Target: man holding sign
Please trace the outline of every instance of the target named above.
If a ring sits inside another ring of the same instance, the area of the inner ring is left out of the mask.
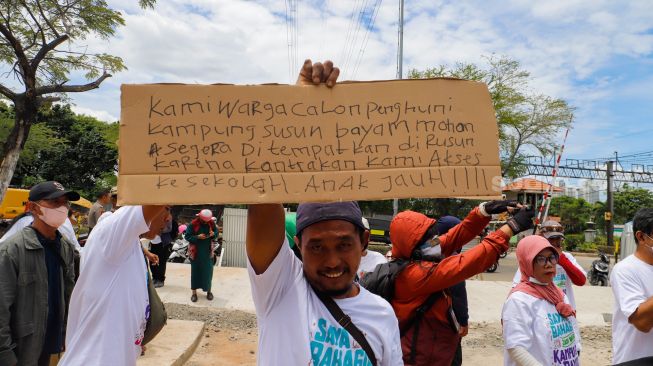
[[[398,325],[392,309],[387,302],[354,283],[354,279],[369,232],[365,230],[360,209],[357,203],[349,201],[334,203],[304,203],[299,205],[297,212],[297,233],[294,239],[301,252],[303,262],[295,256],[286,242],[284,230],[284,211],[281,204],[250,205],[248,215],[247,244],[248,266],[259,327],[259,364],[272,365],[344,364],[353,365],[402,365]],[[299,82],[325,83],[331,88],[334,84],[340,71],[329,62],[313,65],[307,59],[302,70]]]

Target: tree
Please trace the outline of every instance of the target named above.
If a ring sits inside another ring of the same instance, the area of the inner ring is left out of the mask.
[[[639,209],[647,207],[653,207],[653,193],[647,189],[632,187],[625,183],[620,190],[614,193],[614,208],[613,219],[615,224],[624,223],[632,220],[635,214]]]
[[[524,149],[528,147],[535,148],[541,155],[549,155],[559,146],[558,142],[551,138],[563,129],[571,126],[573,107],[569,106],[566,101],[539,94],[529,93],[529,73],[521,68],[519,62],[505,57],[490,56],[485,58],[488,63],[488,68],[482,68],[475,64],[469,63],[458,63],[451,69],[443,65],[422,71],[412,70],[408,73],[410,78],[452,77],[468,80],[480,81],[487,84],[496,114],[498,124],[501,153],[502,175],[511,178],[515,178],[524,174],[525,170],[523,163],[525,155]]]
[[[594,207],[582,198],[577,198],[566,196],[559,197],[553,197],[550,204],[549,213],[550,216],[558,216],[561,218],[561,222],[565,227],[565,231],[569,233],[580,233],[585,229],[586,223],[592,220],[594,212]]]
[[[77,190],[85,196],[94,196],[97,191],[107,189],[116,184],[117,156],[117,135],[118,123],[107,124],[92,117],[74,114],[68,105],[57,105],[50,109],[40,109],[38,120],[33,126],[17,165],[11,184],[20,187],[27,187],[44,180],[57,180],[66,186]],[[13,115],[12,118],[0,118],[0,138],[5,138],[13,124]]]
[[[109,8],[104,0],[4,0],[0,6],[0,62],[10,69],[4,75],[15,77],[21,84],[21,91],[16,91],[4,83],[0,83],[0,94],[11,101],[14,105],[15,122],[4,143],[3,150],[4,155],[0,167],[0,201],[2,201],[30,132],[31,128],[37,120],[39,108],[44,105],[65,98],[66,93],[85,92],[99,87],[101,83],[113,73],[125,69],[122,60],[118,57],[103,53],[92,54],[75,51],[74,43],[94,35],[104,39],[113,36],[117,27],[125,23],[120,13]],[[68,85],[70,72],[83,72],[89,83],[77,85]],[[141,7],[153,7],[155,0],[140,0]]]

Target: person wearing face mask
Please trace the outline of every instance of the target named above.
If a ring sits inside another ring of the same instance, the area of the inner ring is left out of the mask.
[[[74,257],[75,247],[57,230],[66,221],[70,201],[78,201],[81,195],[72,191],[67,191],[59,182],[47,181],[36,185],[30,190],[27,207],[33,218],[33,222],[15,233],[0,244],[0,365],[48,365],[51,358],[60,355],[64,348],[64,337],[69,303],[75,280]]]
[[[615,265],[610,277],[610,281],[614,295],[614,311],[612,323],[613,357],[613,365],[653,365],[653,226],[653,208],[643,208],[636,212],[633,221],[633,230],[637,245],[635,252]]]
[[[390,238],[393,244],[392,252],[394,260],[408,262],[396,277],[391,303],[399,322],[404,365],[451,365],[461,337],[458,323],[452,314],[452,301],[448,288],[466,279],[484,271],[497,260],[499,254],[507,250],[510,237],[531,227],[534,211],[530,208],[522,207],[515,201],[487,201],[473,209],[462,222],[440,235],[435,220],[415,211],[404,211],[395,216],[390,225]],[[481,243],[463,254],[455,254],[458,250],[479,234],[489,223],[492,215],[509,211],[517,213],[498,230],[486,236]],[[374,278],[374,273],[365,277]]]
[[[511,290],[502,310],[502,320],[504,345],[504,366],[523,366],[552,365],[556,366],[579,365],[580,341],[580,334],[573,307],[564,293],[555,283],[556,269],[560,256],[557,250],[543,236],[531,235],[524,238],[518,243],[516,254],[521,275],[520,283]]]
[[[586,282],[586,273],[572,254],[563,250],[563,243],[565,239],[563,227],[560,223],[552,220],[546,220],[541,226],[540,231],[540,235],[547,239],[552,246],[556,249],[559,257],[559,261],[556,267],[556,274],[553,282],[559,287],[568,298],[571,305],[576,309],[575,297],[572,284],[578,286],[583,286]],[[518,268],[513,279],[513,287],[517,285],[521,282],[521,273]]]
[[[70,300],[70,311],[66,332],[66,353],[58,365],[114,365],[119,366],[136,365],[136,361],[141,353],[143,339],[150,312],[150,306],[147,286],[148,272],[141,245],[140,235],[151,240],[162,230],[171,219],[170,206],[123,206],[98,222],[88,239],[83,251],[79,278]]]

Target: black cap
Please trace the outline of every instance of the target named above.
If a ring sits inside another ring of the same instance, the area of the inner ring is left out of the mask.
[[[29,193],[29,201],[49,200],[56,199],[62,196],[66,196],[70,201],[76,201],[80,199],[80,195],[76,192],[72,191],[68,191],[59,183],[55,181],[47,181],[38,184],[32,187]]]
[[[333,220],[342,220],[347,221],[364,230],[366,229],[362,221],[362,213],[358,204],[354,201],[345,201],[347,202],[323,203],[303,203],[298,206],[296,218],[296,230],[298,234],[304,229],[309,226],[322,221]]]

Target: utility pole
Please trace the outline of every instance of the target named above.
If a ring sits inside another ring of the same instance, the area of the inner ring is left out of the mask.
[[[403,79],[403,36],[404,14],[404,0],[399,0],[399,14],[398,37],[398,44],[397,67],[397,79]],[[393,201],[393,216],[396,216],[398,212],[398,199],[394,198]]]
[[[610,247],[614,246],[614,222],[613,217],[614,211],[613,190],[614,185],[613,182],[614,174],[613,167],[614,161],[608,161],[607,164],[607,210],[605,214],[607,241],[607,245]]]

